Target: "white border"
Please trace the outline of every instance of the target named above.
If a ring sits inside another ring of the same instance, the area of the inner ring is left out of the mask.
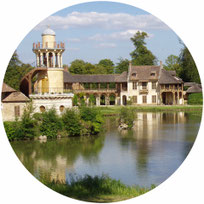
[[[2,82],[5,70],[9,60],[13,52],[20,42],[35,25],[48,16],[57,11],[66,7],[79,3],[87,2],[83,0],[59,0],[55,1],[45,0],[32,0],[34,1],[23,0],[13,1],[11,0],[1,1],[0,6],[1,32],[0,30],[0,54],[1,72],[0,76]],[[202,0],[193,1],[179,0],[117,0],[117,2],[129,4],[145,10],[159,18],[172,28],[180,37],[189,48],[197,64],[203,82],[204,66],[203,54],[204,42],[203,38],[204,36],[203,22],[204,16]],[[22,165],[15,155],[5,135],[2,123],[1,122],[0,150],[0,190],[1,194],[0,199],[0,203],[15,203],[28,204],[45,203],[54,204],[58,203],[63,204],[68,202],[75,203],[80,202],[68,198],[52,191],[44,186],[33,177]],[[139,202],[140,204],[155,203],[159,204],[168,203],[183,203],[187,204],[196,203],[203,203],[204,199],[203,195],[204,165],[203,159],[204,149],[203,127],[201,126],[198,137],[190,154],[178,170],[166,181],[154,190],[142,196],[125,202],[130,203]]]

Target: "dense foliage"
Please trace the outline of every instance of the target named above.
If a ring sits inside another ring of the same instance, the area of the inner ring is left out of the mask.
[[[17,52],[14,52],[13,56],[11,58],[6,71],[4,78],[4,82],[13,88],[17,90],[19,90],[20,84],[20,82],[24,75],[34,68],[29,64],[25,64],[20,61],[18,56]]]
[[[16,140],[33,139],[40,136],[47,136],[47,138],[56,138],[59,136],[76,136],[93,135],[97,134],[101,131],[103,120],[101,113],[95,108],[88,107],[82,106],[77,109],[66,109],[62,115],[60,116],[57,114],[55,109],[53,108],[48,111],[41,113],[33,113],[32,104],[31,102],[26,108],[23,115],[20,120],[17,120],[13,122],[4,122],[4,126],[9,140]]]
[[[200,83],[200,78],[197,67],[196,66],[195,62],[190,52],[186,46],[184,44],[184,47],[181,52],[179,58],[179,63],[181,67],[180,77],[184,80],[183,81],[189,82],[193,82]]]
[[[122,200],[127,199],[141,195],[156,187],[152,184],[151,188],[146,188],[135,186],[127,186],[119,181],[121,180],[116,180],[112,179],[106,175],[92,177],[88,175],[83,176],[85,177],[79,177],[79,176],[76,178],[72,177],[70,181],[66,183],[63,183],[59,181],[42,181],[43,183],[55,191],[67,196],[77,199],[93,202],[110,202]]]
[[[135,117],[134,112],[131,108],[126,107],[122,107],[120,110],[119,115],[119,122],[120,124],[123,123],[129,126],[128,127],[128,128],[132,128],[133,126]]]
[[[191,105],[202,105],[203,103],[203,97],[202,93],[192,93],[194,94],[190,94],[188,97],[188,104]]]
[[[144,40],[148,37],[147,33],[138,31],[131,39],[135,47],[135,50],[132,52],[130,54],[132,58],[132,64],[135,65],[155,65],[157,63],[157,59],[156,58],[152,53],[151,51],[147,49],[146,44]]]

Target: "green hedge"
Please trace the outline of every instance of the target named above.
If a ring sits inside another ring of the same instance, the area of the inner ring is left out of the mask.
[[[202,93],[192,93],[194,94],[189,94],[188,99],[188,104],[191,105],[202,105],[203,103],[203,97]]]

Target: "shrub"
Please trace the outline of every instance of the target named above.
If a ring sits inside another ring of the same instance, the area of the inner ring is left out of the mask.
[[[49,138],[56,138],[58,134],[58,132],[62,129],[63,125],[61,120],[58,116],[55,109],[53,108],[48,111],[42,113],[42,121],[40,126],[40,130],[42,134],[47,136]]]
[[[119,121],[120,123],[124,123],[128,125],[128,128],[132,128],[134,120],[134,111],[131,109],[126,107],[122,107],[120,110],[119,117]]]
[[[192,93],[194,94],[189,94],[188,99],[188,104],[191,105],[202,105],[203,103],[203,97],[202,93]]]
[[[81,128],[82,128],[81,126],[79,113],[78,113],[74,110],[70,109],[66,109],[65,113],[62,115],[62,119],[64,127],[67,132],[69,136],[79,136],[80,134]]]

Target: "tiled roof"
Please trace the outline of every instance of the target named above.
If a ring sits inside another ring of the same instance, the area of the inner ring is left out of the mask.
[[[15,91],[17,92],[13,92],[7,96],[7,97],[2,100],[4,102],[24,102],[29,101],[29,98],[24,95],[23,93],[19,92]]]
[[[160,84],[179,84],[183,83],[182,79],[180,79],[180,78],[176,76],[172,76],[172,72],[170,71],[164,70],[166,69],[161,69],[159,81]]]
[[[3,93],[8,92],[16,92],[16,90],[7,85],[8,84],[3,83],[2,90]]]
[[[202,88],[198,87],[200,86],[196,84],[192,86],[187,89],[186,93],[201,93],[202,92]]]
[[[157,80],[159,77],[160,66],[131,66],[129,70],[130,71],[129,76],[130,76],[130,80],[140,80],[138,81],[147,80]]]
[[[82,83],[103,83],[120,82],[127,82],[127,72],[123,72],[122,74],[102,74],[90,75],[86,74],[80,75],[78,74],[74,75],[68,72],[64,71],[64,83],[75,83],[79,82]]]

